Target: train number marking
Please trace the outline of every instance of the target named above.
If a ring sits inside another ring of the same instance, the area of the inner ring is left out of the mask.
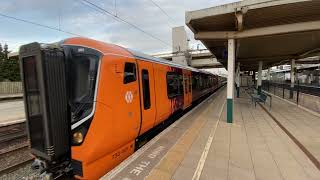
[[[125,95],[125,100],[128,104],[131,103],[132,103],[133,99],[133,95],[131,91],[127,91]]]
[[[112,159],[115,159],[119,157],[124,153],[126,153],[129,148],[127,147],[124,148],[118,151],[112,155]]]

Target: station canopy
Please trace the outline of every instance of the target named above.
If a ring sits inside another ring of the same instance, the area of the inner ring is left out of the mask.
[[[280,64],[293,59],[299,59],[319,55],[320,53],[320,0],[246,0],[238,2],[194,11],[186,12],[186,25],[193,31],[195,38],[201,41],[216,57],[226,68],[227,66],[227,59],[228,39],[236,39],[236,62],[240,62],[241,66],[241,70],[254,70],[258,69],[258,62],[263,60],[263,69]]]

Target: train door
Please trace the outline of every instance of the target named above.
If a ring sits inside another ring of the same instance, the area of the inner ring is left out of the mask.
[[[141,102],[141,110],[142,120],[141,127],[139,135],[143,134],[143,133],[152,128],[155,123],[156,117],[156,106],[155,99],[156,99],[154,79],[154,73],[153,64],[149,62],[145,61],[142,61],[138,60],[138,64],[140,83],[140,90],[141,98],[140,96]]]
[[[191,92],[189,88],[190,88],[190,80],[189,82],[190,73],[189,71],[183,70],[183,77],[184,93],[184,107],[183,107],[184,109],[190,106],[191,105],[192,97]]]
[[[139,85],[137,64],[135,59],[130,59],[126,58],[124,61],[123,71],[124,69],[123,78],[119,79],[121,84],[120,88],[118,92],[114,92],[114,96],[119,93],[121,96],[115,96],[115,116],[117,120],[114,124],[114,127],[119,134],[117,134],[118,142],[120,139],[127,140],[127,136],[132,137],[132,136],[136,137],[139,131],[140,127],[140,110]],[[116,87],[117,83],[111,84]]]

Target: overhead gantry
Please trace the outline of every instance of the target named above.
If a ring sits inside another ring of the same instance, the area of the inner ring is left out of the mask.
[[[228,70],[227,115],[227,121],[231,123],[233,119],[233,107],[234,85],[237,84],[237,91],[239,88],[239,75],[240,71],[258,71],[258,78],[257,85],[258,93],[261,93],[262,70],[287,61],[291,61],[292,71],[291,88],[294,84],[294,74],[295,60],[304,58],[320,54],[320,1],[312,0],[246,0],[238,2],[194,11],[186,12],[186,25],[193,31],[195,38],[203,43]],[[235,65],[237,65],[237,75],[235,75]]]

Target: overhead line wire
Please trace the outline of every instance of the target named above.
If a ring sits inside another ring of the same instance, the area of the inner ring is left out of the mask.
[[[11,16],[1,13],[0,12],[0,16],[10,19],[26,23],[41,27],[57,31],[72,35],[77,36],[84,37],[86,37],[81,35],[68,31],[62,30],[59,28],[51,26],[46,25],[31,21],[15,17]]]
[[[152,4],[159,8],[163,13],[164,14],[168,17],[173,24],[174,24],[174,22],[173,18],[171,18],[167,12],[162,8],[160,8],[162,7],[155,2],[156,1],[150,0],[149,0]]]
[[[94,7],[96,7],[93,9],[100,10],[99,12],[103,11],[103,12],[112,17],[113,17],[113,19],[117,20],[117,21],[125,23],[131,26],[136,29],[152,38],[161,42],[169,47],[171,47],[172,46],[168,43],[157,37],[152,34],[147,32],[141,28],[136,25],[132,23],[131,23],[123,18],[119,17],[119,16],[114,14],[107,10],[92,2],[88,0],[79,0],[82,1],[88,4],[89,6],[89,4]]]

